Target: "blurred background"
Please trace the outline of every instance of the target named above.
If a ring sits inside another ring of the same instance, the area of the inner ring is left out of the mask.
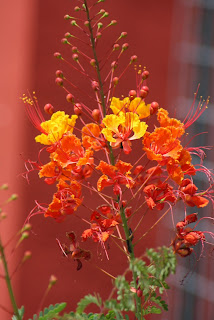
[[[74,1],[33,0],[29,1],[1,0],[0,34],[2,45],[0,53],[1,68],[0,87],[0,128],[1,150],[0,183],[9,183],[10,189],[4,193],[1,203],[11,193],[17,192],[20,199],[6,208],[8,218],[0,225],[2,237],[6,242],[23,224],[27,216],[34,206],[37,199],[40,203],[50,203],[54,189],[39,180],[36,172],[30,174],[30,184],[20,175],[25,171],[24,161],[28,159],[36,160],[39,148],[33,140],[37,132],[28,119],[22,102],[19,98],[24,93],[35,91],[41,107],[48,103],[54,104],[55,110],[62,108],[68,112],[71,107],[66,101],[64,91],[55,84],[55,70],[67,68],[52,56],[55,51],[67,52],[60,41],[66,31],[72,32],[69,22],[63,19],[65,14],[73,14]],[[122,30],[129,32],[126,41],[131,45],[127,53],[127,59],[135,53],[138,57],[138,63],[147,68],[150,73],[148,84],[150,91],[147,102],[158,101],[161,106],[167,108],[171,115],[184,119],[192,103],[198,84],[200,83],[198,96],[211,96],[209,107],[203,115],[191,128],[191,134],[195,135],[200,132],[209,132],[194,139],[192,145],[213,145],[214,127],[213,97],[214,87],[214,0],[176,0],[154,1],[135,0],[131,1],[117,0],[108,0],[100,8],[104,7],[110,14],[110,19],[118,20],[118,25],[105,34],[105,43],[111,45]],[[26,305],[26,319],[36,312],[47,286],[51,273],[56,275],[58,282],[43,303],[43,307],[49,304],[66,301],[69,309],[76,307],[76,303],[83,295],[100,291],[103,298],[107,298],[112,284],[111,279],[105,276],[95,268],[96,264],[115,275],[126,267],[125,260],[118,264],[117,258],[117,250],[109,250],[110,260],[108,264],[100,246],[90,244],[93,254],[92,262],[84,262],[82,270],[77,272],[75,263],[64,258],[56,243],[56,237],[65,242],[65,231],[77,230],[77,236],[81,236],[80,220],[68,218],[61,224],[41,216],[32,217],[33,231],[23,250],[32,250],[33,257],[12,277],[19,305]],[[178,267],[176,275],[170,278],[171,290],[165,298],[169,305],[169,312],[154,318],[162,320],[188,320],[213,320],[214,308],[214,278],[213,271],[214,257],[212,251],[212,246],[206,245],[199,262],[194,257],[183,259],[178,257]],[[171,217],[169,215],[147,240],[148,245],[169,244],[174,235]],[[8,251],[8,260],[13,271],[22,257],[23,247],[18,248],[15,254],[11,255],[10,245]],[[10,304],[4,283],[0,278],[0,304],[10,309]],[[136,89],[132,70],[125,75],[124,96],[131,89]],[[208,168],[213,169],[213,151],[209,151],[205,164]],[[198,214],[202,216],[212,215],[210,205]],[[12,318],[4,311],[0,309],[0,319],[5,320]],[[201,223],[202,230],[211,230],[210,223]],[[197,183],[203,187],[205,176],[200,174]],[[183,214],[181,209],[175,215],[176,223]],[[76,83],[81,84],[81,78],[75,78]],[[86,194],[86,200],[91,202],[91,196]],[[201,248],[195,254],[200,257]],[[142,253],[147,244],[139,249]]]

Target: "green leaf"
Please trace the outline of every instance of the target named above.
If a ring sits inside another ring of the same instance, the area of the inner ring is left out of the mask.
[[[96,306],[101,307],[102,305],[102,301],[99,295],[98,296],[94,296],[89,294],[89,295],[86,296],[79,301],[78,304],[76,311],[77,313],[81,314],[85,309],[88,305],[93,304],[91,303],[98,305]]]
[[[23,319],[24,313],[24,306],[22,306],[19,310],[18,308],[19,317],[20,315],[21,319]],[[12,318],[12,320],[18,320],[17,316],[15,315],[13,315]]]
[[[50,320],[55,317],[66,307],[66,303],[59,303],[61,304],[51,305],[47,308],[45,308],[43,312],[41,311],[38,316],[35,314],[33,315],[33,320],[46,320]],[[31,320],[32,320],[32,319],[28,319]]]

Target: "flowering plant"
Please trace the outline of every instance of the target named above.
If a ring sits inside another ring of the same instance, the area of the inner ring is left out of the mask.
[[[213,173],[203,166],[204,150],[209,147],[188,147],[189,143],[185,143],[185,137],[188,127],[194,123],[207,107],[208,101],[200,101],[195,109],[195,101],[183,122],[170,116],[168,111],[160,107],[157,102],[146,103],[149,90],[147,84],[149,71],[136,66],[137,56],[132,56],[123,71],[118,71],[120,62],[129,45],[122,43],[127,33],[122,32],[103,58],[99,57],[99,44],[102,40],[102,35],[106,29],[114,26],[117,21],[104,22],[109,15],[105,10],[96,7],[104,0],[93,1],[83,0],[80,7],[76,6],[74,10],[79,17],[66,15],[65,19],[71,22],[71,27],[81,30],[83,38],[67,32],[61,42],[71,48],[73,61],[71,62],[59,52],[54,53],[55,57],[83,76],[89,85],[89,89],[85,90],[74,83],[75,79],[70,80],[68,71],[56,70],[56,84],[66,92],[66,99],[73,107],[73,114],[66,114],[63,110],[55,111],[51,104],[45,104],[44,111],[51,117],[46,121],[41,111],[35,94],[22,97],[30,120],[40,133],[35,137],[35,141],[42,145],[37,161],[27,160],[25,177],[28,181],[29,172],[36,170],[47,185],[57,184],[51,203],[47,205],[38,202],[26,219],[23,233],[34,215],[40,214],[55,219],[58,224],[73,218],[80,218],[82,229],[81,240],[77,238],[75,230],[67,230],[68,243],[63,243],[57,239],[59,247],[65,257],[74,259],[78,271],[92,258],[89,250],[78,243],[91,241],[101,246],[107,261],[109,260],[109,243],[120,248],[120,252],[127,258],[127,267],[122,275],[114,276],[105,270],[99,269],[113,279],[113,288],[105,302],[99,294],[85,296],[79,303],[76,311],[59,316],[66,304],[59,304],[46,310],[35,319],[144,319],[150,314],[159,314],[168,308],[163,296],[169,287],[166,280],[169,275],[175,272],[176,254],[184,258],[194,254],[194,247],[199,244],[203,247],[209,236],[214,237],[211,232],[196,229],[203,217],[198,220],[198,213],[187,213],[188,207],[203,208],[213,201]],[[151,230],[159,224],[166,215],[171,213],[175,235],[168,247],[150,248],[145,249],[144,239]],[[136,75],[136,88],[129,91],[126,97],[119,98],[116,91],[122,79],[129,68],[133,68]],[[203,172],[208,179],[208,187],[204,190],[199,190],[193,180],[198,171]],[[159,211],[156,221],[143,233],[141,228],[146,216],[153,215],[153,211]],[[173,212],[179,202],[183,203],[183,219],[179,222]],[[97,305],[99,313],[85,313],[85,308],[91,304]],[[15,319],[22,319],[24,310],[14,306]],[[83,201],[88,192],[97,198],[97,204],[94,208],[94,201]],[[78,92],[83,92],[90,103],[80,100]],[[89,48],[88,52],[77,47],[79,41]],[[45,151],[50,159],[45,164],[41,159]],[[198,156],[200,163],[192,164],[192,155]],[[135,248],[140,243],[143,248],[137,256]],[[1,255],[4,247],[0,245]]]

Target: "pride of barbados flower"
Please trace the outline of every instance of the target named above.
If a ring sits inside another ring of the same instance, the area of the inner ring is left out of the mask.
[[[152,214],[156,210],[160,216],[165,207],[166,211],[157,220],[157,224],[169,211],[173,212],[177,202],[183,202],[184,220],[175,228],[176,235],[171,244],[175,253],[185,257],[192,253],[192,246],[206,242],[205,232],[191,230],[186,227],[190,220],[186,212],[188,207],[203,208],[213,201],[213,173],[203,166],[204,147],[189,147],[185,141],[187,128],[197,119],[206,108],[208,101],[204,102],[200,101],[196,110],[193,104],[186,118],[183,122],[175,118],[170,118],[169,113],[156,102],[146,103],[149,90],[147,83],[149,71],[135,67],[137,83],[136,90],[130,90],[126,97],[121,100],[116,93],[116,88],[124,74],[136,60],[137,56],[132,56],[127,66],[121,73],[117,72],[117,67],[123,54],[129,48],[127,43],[120,43],[127,34],[123,32],[114,41],[109,54],[102,58],[97,59],[96,49],[104,29],[111,27],[112,23],[106,24],[105,28],[98,27],[100,22],[105,17],[105,11],[99,11],[90,18],[93,7],[89,8],[85,5],[81,10],[86,14],[86,22],[72,20],[72,27],[78,27],[88,39],[87,46],[92,47],[92,52],[84,52],[72,43],[79,38],[67,32],[61,42],[71,47],[73,54],[71,63],[57,51],[55,57],[66,63],[74,70],[85,76],[94,95],[89,94],[83,90],[87,99],[79,101],[79,87],[60,70],[56,71],[56,82],[66,93],[66,99],[73,107],[73,114],[66,114],[62,110],[54,112],[52,105],[48,104],[44,108],[49,117],[46,121],[40,110],[35,95],[31,98],[23,97],[28,114],[34,126],[41,132],[34,140],[45,146],[40,151],[38,161],[27,161],[25,177],[31,171],[35,169],[48,185],[55,184],[57,189],[48,205],[41,204],[37,201],[28,218],[41,213],[60,222],[71,216],[82,220],[83,225],[82,236],[83,241],[90,239],[101,244],[108,259],[105,243],[114,236],[118,246],[129,255],[133,256],[134,246],[144,237],[134,235],[139,230],[145,214]],[[74,250],[66,249],[78,262],[82,257],[86,260],[91,256],[76,244],[76,237],[72,231],[70,235]],[[193,179],[199,170],[208,177],[208,184],[205,190],[199,190]],[[139,144],[136,140],[141,140],[141,153],[139,159],[135,159],[136,145],[139,153]],[[41,159],[44,151],[49,153],[49,162],[43,163]],[[199,164],[192,164],[192,155],[199,157]],[[94,208],[95,202],[90,202],[96,195],[97,208]],[[131,155],[132,163],[127,162],[126,156]],[[90,191],[90,201],[83,199]],[[109,66],[109,70],[106,75],[104,65]],[[173,225],[177,215],[173,215]],[[71,17],[66,15],[67,21]],[[124,246],[124,240],[128,247]]]

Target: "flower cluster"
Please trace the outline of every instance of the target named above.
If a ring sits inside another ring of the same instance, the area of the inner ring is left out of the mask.
[[[131,243],[134,235],[129,233],[130,228],[134,230],[140,225],[144,213],[154,210],[162,211],[166,206],[168,211],[174,207],[178,201],[183,201],[185,213],[188,206],[200,208],[208,205],[209,200],[213,201],[212,191],[213,179],[213,174],[202,165],[204,151],[203,147],[190,147],[185,142],[187,129],[201,114],[207,107],[208,101],[202,102],[195,108],[194,103],[184,122],[175,118],[171,118],[167,110],[160,108],[157,102],[145,103],[149,92],[147,81],[149,74],[148,70],[135,67],[137,82],[137,90],[131,90],[127,96],[122,98],[117,97],[115,91],[120,79],[130,66],[136,61],[137,57],[132,56],[128,65],[122,73],[115,76],[120,57],[128,47],[127,43],[122,44],[121,49],[115,60],[110,61],[111,57],[121,48],[119,42],[127,35],[123,32],[114,43],[111,52],[105,61],[98,60],[96,54],[92,57],[87,55],[71,43],[69,39],[74,37],[67,32],[61,42],[72,47],[73,63],[68,62],[59,52],[55,53],[55,57],[70,65],[74,70],[78,71],[88,79],[90,86],[94,93],[93,107],[91,108],[79,100],[68,87],[70,83],[74,91],[79,89],[64,74],[60,69],[56,71],[56,83],[66,91],[66,98],[73,106],[74,113],[70,115],[61,110],[54,112],[53,105],[47,104],[44,109],[51,116],[49,120],[45,120],[40,110],[35,96],[31,98],[23,97],[30,118],[40,134],[35,137],[35,141],[43,145],[42,150],[48,152],[50,162],[44,163],[29,162],[39,171],[39,175],[48,185],[55,184],[57,189],[50,204],[46,207],[38,204],[29,217],[38,213],[44,213],[45,217],[52,217],[58,222],[62,222],[70,215],[81,217],[81,211],[88,212],[88,219],[82,218],[83,223],[87,223],[87,228],[82,230],[82,240],[86,241],[89,237],[95,242],[104,243],[117,232],[117,239],[123,240],[120,232],[123,226],[129,253],[132,251]],[[195,246],[199,241],[205,242],[205,236],[203,232],[193,231],[186,227],[190,223],[196,221],[196,214],[185,216],[184,221],[177,224],[176,229],[176,237],[172,244],[175,253],[184,256],[191,254],[192,250],[191,246]],[[98,31],[93,33],[92,20],[88,19],[80,28],[75,19],[71,21],[72,26],[78,26],[88,37],[88,41],[94,52],[102,32],[101,22],[94,22],[94,27],[98,26]],[[90,255],[81,251],[77,245],[74,233],[69,233],[69,237],[72,242],[72,249],[63,249],[66,253],[70,252],[78,262],[82,258],[89,259]],[[194,183],[193,178],[199,170],[208,176],[209,184],[207,190],[199,190]],[[104,203],[94,208],[84,202],[83,187],[96,196]],[[132,163],[126,161],[127,154],[134,158],[136,147],[139,151],[140,140],[141,150],[140,158]],[[107,75],[103,76],[101,66],[110,63],[110,70]],[[198,155],[201,163],[193,164],[191,155]],[[98,21],[107,16],[106,12],[102,10],[93,16],[102,15]],[[89,8],[83,5],[83,11],[89,15]],[[66,20],[73,18],[67,15]],[[111,22],[108,27],[115,24]],[[135,215],[138,211],[142,214]]]

